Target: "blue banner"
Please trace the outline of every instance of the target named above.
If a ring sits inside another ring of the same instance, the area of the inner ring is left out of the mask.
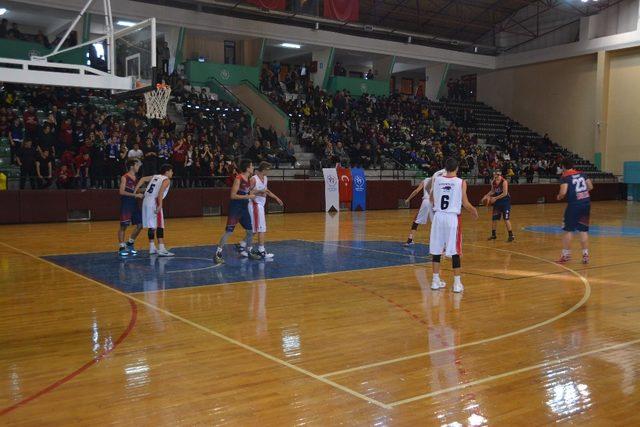
[[[357,210],[358,208],[362,210],[366,210],[366,180],[365,171],[361,168],[351,168],[352,182],[352,189],[353,193],[352,204],[352,210]]]

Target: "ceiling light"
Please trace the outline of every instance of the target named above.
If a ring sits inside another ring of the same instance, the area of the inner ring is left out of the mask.
[[[0,8],[0,16],[5,15],[3,14],[7,13],[8,10],[5,8]]]
[[[130,27],[136,25],[136,23],[134,22],[122,20],[120,20],[116,22],[116,25],[127,27]]]
[[[288,43],[281,43],[280,46],[285,48],[300,49],[301,47],[302,46],[298,44]]]

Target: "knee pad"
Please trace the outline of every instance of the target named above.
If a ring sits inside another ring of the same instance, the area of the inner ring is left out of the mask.
[[[452,258],[452,265],[454,269],[459,268],[460,268],[461,264],[460,255],[453,255]]]
[[[157,236],[159,239],[164,238],[164,229],[162,228],[158,228],[157,231]]]
[[[413,222],[411,229],[413,230],[417,230],[418,228],[418,224],[415,222]]]
[[[432,255],[432,262],[439,263],[440,263],[441,259],[441,255]]]
[[[149,230],[148,228],[148,236],[149,240],[154,240],[155,236],[155,230],[150,228]]]

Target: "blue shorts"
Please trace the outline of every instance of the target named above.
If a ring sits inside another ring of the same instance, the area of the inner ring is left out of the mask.
[[[492,221],[497,221],[501,219],[508,220],[510,219],[510,215],[511,205],[510,200],[504,201],[500,200],[493,205]]]
[[[248,200],[231,200],[229,207],[229,213],[227,218],[226,231],[229,232],[234,232],[235,227],[239,223],[246,230],[252,231],[253,227],[251,219],[248,208]]]
[[[582,232],[589,232],[590,210],[590,203],[583,203],[585,204],[569,205],[568,204],[565,210],[564,217],[563,230],[569,232],[573,232],[577,231]]]
[[[122,200],[121,204],[120,217],[120,224],[124,226],[142,224],[142,219],[141,210],[138,205],[137,200],[133,198],[127,197],[128,199]]]

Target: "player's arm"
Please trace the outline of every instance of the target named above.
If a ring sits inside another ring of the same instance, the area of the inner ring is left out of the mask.
[[[499,200],[507,196],[508,194],[508,183],[504,178],[502,181],[502,192],[501,194],[497,196],[491,197],[491,202],[494,203],[495,203],[495,201]]]
[[[49,162],[48,165],[48,172],[47,178],[51,178],[53,173],[53,167],[52,162]]]
[[[255,194],[241,195],[237,194],[240,184],[240,180],[238,179],[234,179],[231,189],[230,198],[233,200],[240,200],[255,199]]]
[[[557,196],[557,200],[559,201],[565,198],[566,195],[568,190],[568,183],[562,183],[560,186],[560,190],[558,195]]]
[[[158,193],[156,207],[156,213],[162,210],[163,198],[164,194],[170,183],[169,179],[165,179],[162,183],[160,189]]]
[[[405,199],[405,202],[408,204],[419,192],[423,190],[424,186],[424,182],[421,182],[413,191],[409,196],[409,197]]]
[[[137,194],[142,186],[148,183],[152,178],[152,176],[148,176],[141,178],[135,188],[134,193],[135,194]],[[123,181],[121,179],[121,192],[122,190],[122,185]]]
[[[270,190],[266,189],[265,191],[266,195],[272,198],[281,206],[283,206],[283,203],[281,199],[276,195],[272,192]]]
[[[465,180],[463,180],[462,185],[462,203],[465,209],[471,213],[473,215],[474,219],[478,219],[478,214],[477,210],[469,201],[467,195],[467,184]]]
[[[38,161],[36,161],[36,174],[38,178],[42,178],[40,167],[40,162]]]
[[[594,187],[592,182],[591,179],[588,179],[586,180],[587,188],[589,191],[593,190]]]

